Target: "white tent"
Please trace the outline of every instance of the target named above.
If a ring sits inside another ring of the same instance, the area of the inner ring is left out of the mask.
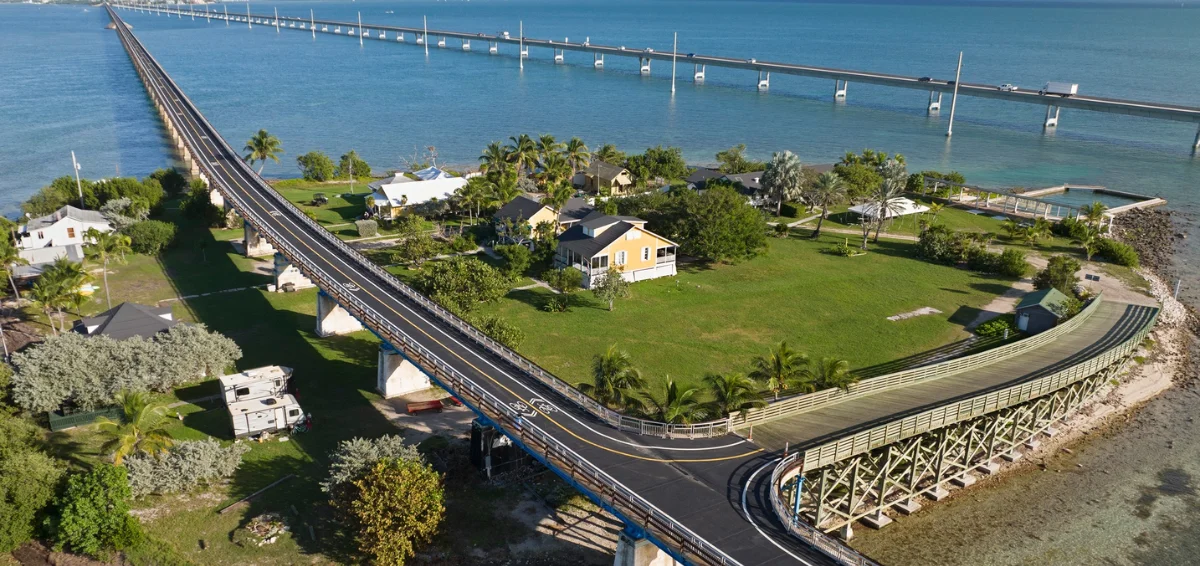
[[[379,185],[372,194],[382,216],[394,218],[402,208],[419,204],[435,199],[447,200],[468,181],[463,177],[455,177],[435,168],[429,168],[413,173],[424,180],[416,181],[406,178],[402,181]]]
[[[890,219],[908,215],[922,213],[928,211],[929,207],[915,202],[910,199],[901,197],[890,201],[888,206],[883,215],[883,219]],[[854,206],[849,208],[849,211],[864,217],[875,219],[879,217],[878,210],[878,203],[873,202],[863,204]]]

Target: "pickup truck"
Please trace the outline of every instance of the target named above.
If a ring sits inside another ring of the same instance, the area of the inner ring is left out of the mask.
[[[1078,88],[1078,84],[1061,82],[1047,82],[1043,88],[1039,90],[1039,95],[1057,95],[1061,97],[1069,97],[1077,94]]]

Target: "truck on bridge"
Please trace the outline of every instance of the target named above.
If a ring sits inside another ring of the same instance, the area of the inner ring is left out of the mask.
[[[1039,91],[1039,95],[1057,95],[1065,98],[1073,96],[1078,93],[1078,84],[1072,83],[1050,81],[1046,83],[1044,87]]]

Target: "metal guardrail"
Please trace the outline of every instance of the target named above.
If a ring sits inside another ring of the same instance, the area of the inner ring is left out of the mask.
[[[1100,355],[1041,378],[930,410],[866,430],[859,433],[806,450],[803,456],[803,469],[807,471],[820,468],[842,459],[896,442],[902,439],[1025,402],[1048,394],[1097,373],[1130,354],[1140,345],[1156,322],[1158,314],[1157,309],[1143,324],[1140,330],[1130,338]]]
[[[459,398],[490,418],[505,431],[566,477],[584,487],[618,514],[641,525],[663,543],[670,545],[689,561],[699,564],[738,565],[737,561],[663,512],[528,420],[406,335],[400,328],[362,303],[333,278],[314,266],[295,263],[337,301],[424,368],[431,371],[439,382],[452,388]],[[122,21],[110,9],[110,15],[118,25],[119,34],[150,94],[160,104],[165,105],[143,66],[147,64],[134,51],[139,51],[153,66],[163,81],[169,84],[181,104],[185,104],[210,133],[209,139],[222,146],[229,155],[237,155],[159,65],[123,25]],[[226,190],[224,196],[255,228],[272,239],[279,250],[294,261],[303,257],[288,240],[279,235],[233,191]],[[201,155],[197,144],[184,130],[184,142],[195,157]],[[293,208],[292,219],[308,219]],[[196,160],[200,167],[212,173],[211,165]],[[313,226],[315,234],[329,233],[318,226]],[[243,162],[244,173],[254,174]],[[266,187],[265,193],[277,195],[273,189]]]
[[[1091,302],[1074,317],[1061,325],[1031,337],[1003,346],[982,352],[930,365],[888,374],[854,383],[846,390],[835,388],[789,398],[772,403],[765,407],[749,410],[745,418],[739,418],[732,424],[739,428],[808,411],[887,390],[945,377],[998,362],[1040,347],[1078,328],[1096,311],[1102,299],[1098,294]]]

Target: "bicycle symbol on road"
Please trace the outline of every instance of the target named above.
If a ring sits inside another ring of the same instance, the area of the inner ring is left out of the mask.
[[[555,412],[556,408],[550,403],[540,398],[533,398],[528,402],[538,411],[545,414],[549,414]]]
[[[524,418],[532,418],[537,416],[537,413],[525,403],[518,401],[514,401],[509,403],[510,408]]]

